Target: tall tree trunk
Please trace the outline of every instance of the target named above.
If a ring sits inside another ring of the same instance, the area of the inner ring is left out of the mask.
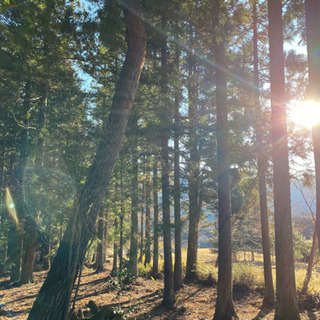
[[[221,22],[227,18],[223,16],[222,10],[223,0],[215,0],[212,14],[214,30],[214,48],[215,64],[220,67],[215,69],[216,89],[216,106],[217,128],[217,159],[218,183],[219,241],[218,248],[219,252],[218,269],[218,288],[216,306],[214,320],[224,320],[237,318],[232,299],[232,253],[231,230],[231,210],[230,187],[230,174],[229,133],[228,113],[227,104],[227,83],[225,71],[227,67],[225,50],[225,46]]]
[[[320,21],[319,17],[320,11],[320,2],[315,0],[306,0],[305,3],[306,30],[307,38],[308,65],[309,79],[309,83],[307,95],[307,98],[320,104],[319,82],[320,80],[320,61],[319,57],[320,37]],[[320,251],[320,122],[313,127],[312,132],[314,154],[316,185],[316,227],[318,238],[318,245]]]
[[[189,140],[190,158],[188,166],[189,170],[189,226],[188,243],[187,256],[186,277],[186,281],[193,281],[196,277],[196,272],[198,241],[198,234],[200,217],[199,202],[199,156],[198,149],[197,126],[198,118],[197,114],[198,98],[198,77],[195,56],[189,56],[189,68],[188,90],[189,102]]]
[[[5,162],[6,150],[6,139],[7,129],[6,125],[7,115],[3,117],[5,121],[4,120],[2,131],[2,146],[0,158],[0,209],[4,208],[5,189],[7,186],[4,175]],[[0,276],[1,278],[4,274],[5,268],[4,270],[4,265],[6,261],[7,257],[7,240],[3,240],[0,246]],[[0,217],[0,233],[4,232],[6,217],[6,210],[1,210]]]
[[[301,291],[304,294],[306,294],[308,290],[308,286],[311,278],[313,265],[314,258],[316,250],[317,242],[317,238],[316,225],[315,227],[313,237],[312,245],[308,261],[307,271],[303,284]]]
[[[98,239],[97,250],[95,268],[96,268],[95,272],[98,273],[103,272],[104,270],[104,252],[105,248],[104,243],[104,231],[105,227],[103,210],[100,210],[99,214],[98,223],[98,235],[97,233]]]
[[[113,254],[113,265],[111,273],[114,277],[117,274],[118,270],[118,234],[118,219],[119,218],[115,217],[114,222],[115,235],[114,239]]]
[[[136,277],[138,274],[137,262],[138,262],[137,256],[138,254],[138,164],[137,143],[137,139],[135,139],[132,154],[132,168],[131,191],[131,227],[130,250],[130,262],[129,260],[131,274]],[[136,126],[136,120],[135,123]]]
[[[255,118],[256,147],[258,171],[259,189],[260,210],[263,258],[264,266],[264,275],[265,289],[264,293],[263,306],[269,307],[273,305],[275,300],[272,276],[272,272],[270,248],[270,243],[268,219],[267,195],[266,182],[267,160],[264,155],[263,126],[261,114],[260,95],[259,71],[258,48],[258,36],[257,23],[258,19],[257,10],[257,0],[255,0],[253,4],[253,34],[254,56],[254,92]]]
[[[175,88],[175,103],[174,126],[174,188],[173,192],[174,202],[174,211],[175,233],[175,251],[174,274],[174,288],[177,292],[182,286],[182,264],[181,241],[181,230],[182,226],[181,219],[181,211],[180,200],[181,196],[180,183],[180,151],[179,147],[180,131],[180,126],[179,121],[180,113],[179,113],[181,93],[180,83],[177,80],[177,84]],[[178,78],[180,74],[179,70],[180,56],[181,53],[179,46],[176,46],[175,53],[175,70]]]
[[[147,165],[146,174],[146,191],[145,195],[146,199],[146,219],[145,238],[145,260],[144,264],[147,265],[151,263],[151,188],[150,165],[148,161]]]
[[[24,238],[25,250],[24,256],[21,273],[21,277],[19,283],[21,285],[34,282],[33,281],[33,269],[35,250],[36,252],[37,233],[38,227],[33,218],[27,217],[26,216],[24,227],[25,225],[26,234]]]
[[[33,271],[34,257],[38,240],[38,227],[34,217],[28,216],[30,217],[26,217],[26,221],[24,227],[25,235],[23,240],[25,249],[23,261],[22,265],[21,276],[19,283],[21,285],[33,282]],[[38,149],[37,154],[35,161],[35,165],[41,168],[45,167],[44,166],[44,152],[45,142],[44,133],[46,126],[46,115],[48,95],[48,86],[45,81],[42,86],[40,102],[39,107],[39,112],[38,127],[39,131],[37,145]]]
[[[154,156],[153,167],[153,200],[154,222],[154,234],[153,239],[154,243],[153,254],[153,267],[152,272],[153,276],[157,275],[159,271],[158,269],[159,261],[159,215],[158,194],[158,161],[156,157],[157,156]]]
[[[161,144],[161,148],[162,192],[163,229],[164,259],[164,286],[163,299],[162,304],[165,306],[170,307],[175,303],[174,283],[172,265],[171,227],[170,214],[170,193],[169,174],[170,170],[169,159],[169,148],[168,143],[170,136],[171,123],[170,112],[170,108],[167,95],[168,93],[168,86],[167,45],[167,40],[165,34],[162,34],[161,39],[161,82],[162,100],[164,109],[162,113]],[[167,20],[165,12],[163,10],[161,17],[161,30],[166,30],[167,24]],[[163,9],[164,9],[166,2],[163,2]]]
[[[145,196],[145,155],[143,158],[143,175],[142,179],[141,198],[141,205],[140,224],[140,253],[139,257],[138,262],[143,262],[144,250],[144,220]]]
[[[23,108],[25,117],[24,122],[24,127],[22,130],[19,143],[19,151],[20,155],[17,167],[14,172],[12,184],[11,186],[13,199],[17,214],[18,223],[11,223],[8,241],[8,254],[13,265],[11,268],[11,276],[10,281],[15,282],[20,281],[21,271],[22,247],[23,242],[22,237],[23,220],[27,215],[27,208],[24,199],[23,191],[24,173],[27,161],[28,145],[28,131],[29,121],[27,115],[30,109],[31,86],[30,81],[27,81],[25,88],[25,95]]]
[[[276,306],[275,319],[289,319],[291,320],[300,319],[297,302],[295,281],[292,230],[290,195],[290,183],[288,154],[285,97],[284,56],[283,49],[282,8],[282,0],[268,0],[269,37],[270,59],[270,72],[272,124],[271,128],[273,149],[273,167],[275,226],[276,273]]]
[[[120,155],[120,232],[119,251],[119,268],[120,272],[122,271],[123,267],[123,224],[124,216],[125,212],[124,211],[123,188],[123,166],[122,155]]]
[[[73,214],[47,277],[40,291],[29,315],[28,319],[65,320],[67,316],[70,298],[75,279],[82,265],[88,244],[94,232],[95,223],[113,171],[114,166],[120,150],[128,120],[145,57],[146,44],[144,27],[142,21],[142,14],[137,0],[123,0],[122,2],[127,33],[128,48],[125,62],[122,68],[115,92],[108,121],[103,131],[102,139],[100,143],[93,163],[90,169],[84,186],[75,205]]]

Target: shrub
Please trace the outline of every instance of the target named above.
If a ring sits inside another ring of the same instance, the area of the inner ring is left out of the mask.
[[[251,263],[237,263],[233,265],[233,281],[235,285],[238,285],[247,287],[250,289],[254,289],[257,285],[258,281],[257,280],[257,275],[260,271],[258,267]]]
[[[218,270],[216,267],[202,263],[197,263],[196,270],[196,275],[197,279],[201,282],[207,283],[209,285],[213,285],[217,283],[218,277]]]
[[[146,267],[141,261],[138,265],[138,276],[144,277],[151,274],[152,270],[152,266],[151,264],[147,264]]]

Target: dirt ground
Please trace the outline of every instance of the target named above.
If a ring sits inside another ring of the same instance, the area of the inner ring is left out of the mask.
[[[202,285],[185,285],[176,296],[176,307],[171,310],[167,310],[161,307],[163,283],[162,279],[157,280],[144,278],[138,278],[129,286],[128,291],[117,291],[114,285],[105,280],[111,271],[107,268],[105,272],[96,274],[90,269],[84,270],[80,285],[75,307],[76,312],[80,309],[88,315],[89,310],[87,304],[91,299],[100,307],[108,305],[118,309],[124,310],[128,315],[125,319],[181,320],[179,319],[196,320],[201,320],[212,319],[214,311],[216,295],[216,288]],[[35,283],[17,287],[8,287],[8,278],[4,278],[0,279],[0,301],[1,305],[0,320],[15,319],[26,319],[46,274],[45,272],[36,272],[34,275]],[[262,298],[261,294],[238,289],[234,291],[234,300],[236,310],[240,319],[247,320],[255,318],[259,312],[262,302]],[[301,313],[301,320],[313,320],[320,319],[320,310],[313,310]],[[261,318],[267,320],[273,319],[274,313],[272,312]]]

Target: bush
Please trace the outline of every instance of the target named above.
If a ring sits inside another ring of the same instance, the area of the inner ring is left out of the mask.
[[[148,275],[150,275],[152,271],[152,266],[151,264],[147,264],[146,267],[141,261],[138,265],[138,276],[145,277]]]
[[[254,289],[257,285],[257,275],[260,271],[258,267],[255,266],[251,263],[237,263],[233,265],[233,281],[235,285],[248,287],[250,289]]]
[[[120,296],[122,292],[122,291],[129,290],[131,285],[135,278],[136,277],[133,277],[131,273],[128,269],[124,268],[121,272],[117,272],[117,273],[116,277],[110,277],[109,280],[109,284],[113,289],[117,291],[117,296]]]
[[[218,270],[216,267],[202,263],[197,263],[196,270],[196,276],[199,281],[205,283],[203,284],[213,285],[217,283],[218,277]]]

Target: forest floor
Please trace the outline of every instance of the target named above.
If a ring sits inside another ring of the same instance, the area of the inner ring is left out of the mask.
[[[84,269],[75,306],[77,312],[80,308],[86,316],[90,316],[88,302],[92,300],[100,307],[110,306],[120,311],[124,311],[126,315],[125,319],[129,319],[178,320],[182,319],[191,320],[204,320],[213,318],[216,295],[216,286],[211,284],[207,285],[204,283],[185,285],[178,293],[176,297],[176,305],[171,311],[161,307],[163,283],[163,279],[153,279],[145,277],[140,277],[134,280],[132,284],[121,290],[116,281],[108,281],[106,280],[110,273],[110,264],[105,264],[106,271],[101,273],[96,274],[92,269]],[[0,305],[1,303],[0,316],[0,320],[15,319],[26,319],[38,292],[46,276],[46,272],[34,272],[34,283],[18,287],[8,286],[9,277],[0,279]],[[262,294],[258,291],[250,290],[245,287],[234,287],[234,300],[235,306],[239,319],[245,320],[254,319],[259,313],[262,303]],[[320,319],[320,308],[314,307],[314,309],[301,311],[301,320],[315,320]],[[256,319],[263,319],[268,320],[273,319],[274,315],[273,311],[264,316]]]

